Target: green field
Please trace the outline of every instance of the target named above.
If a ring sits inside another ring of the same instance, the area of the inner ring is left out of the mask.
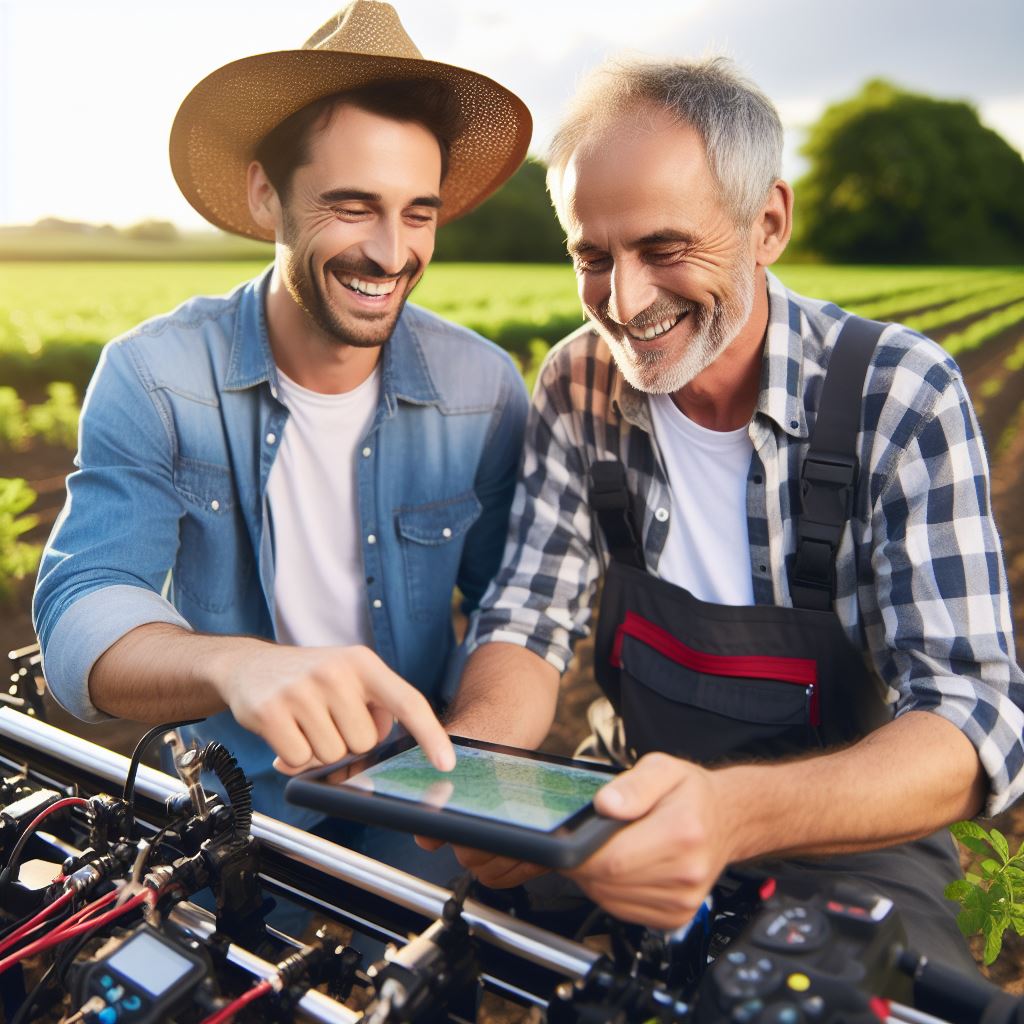
[[[113,263],[66,262],[62,263],[0,263],[0,382],[39,395],[49,380],[68,379],[81,386],[88,378],[102,344],[142,320],[167,311],[194,294],[222,294],[259,271],[259,263]],[[837,267],[817,265],[789,265],[779,269],[784,282],[801,293],[825,298],[878,319],[899,319],[940,339],[958,354],[1024,322],[1024,268],[903,267]],[[414,300],[493,339],[528,364],[542,348],[534,339],[550,344],[582,322],[573,276],[568,266],[541,265],[434,264],[415,293]]]

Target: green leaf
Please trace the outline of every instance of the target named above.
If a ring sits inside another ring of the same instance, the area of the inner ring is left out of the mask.
[[[966,879],[959,879],[950,883],[945,887],[944,894],[945,898],[951,900],[963,903],[976,887]]]
[[[991,858],[987,858],[981,862],[982,872],[986,878],[994,878],[1001,874],[1002,866],[999,862]]]
[[[998,829],[994,828],[989,832],[989,841],[991,845],[1000,857],[1003,864],[1006,864],[1010,857],[1008,843],[1004,835]]]
[[[965,875],[965,879],[970,882],[974,885],[978,885],[982,882],[982,878],[978,874],[970,872],[966,872]]]
[[[985,941],[983,962],[987,966],[991,965],[997,958],[1001,950],[1003,938],[1003,929],[993,920],[989,920],[984,927]]]
[[[963,908],[957,917],[957,924],[963,934],[968,936],[982,931],[986,923],[991,917],[991,902],[986,891],[975,888],[966,897],[963,904]]]
[[[990,851],[990,845],[987,832],[975,821],[961,821],[950,826],[950,831],[957,840],[966,848],[981,855],[988,855]]]

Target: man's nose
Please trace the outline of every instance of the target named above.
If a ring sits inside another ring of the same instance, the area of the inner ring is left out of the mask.
[[[640,269],[620,264],[616,264],[611,273],[608,312],[611,317],[620,324],[626,324],[653,304],[657,298],[657,290],[648,282]]]
[[[403,241],[401,225],[382,218],[375,224],[373,232],[365,241],[362,248],[365,256],[378,265],[386,275],[395,275],[400,273],[407,263],[407,253]]]

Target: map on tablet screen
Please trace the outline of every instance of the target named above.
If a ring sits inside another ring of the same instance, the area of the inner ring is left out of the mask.
[[[588,805],[597,791],[610,780],[608,773],[534,760],[458,745],[456,768],[447,773],[436,770],[418,747],[401,752],[344,781],[340,785],[416,802],[424,802],[449,809],[545,832],[555,829]]]

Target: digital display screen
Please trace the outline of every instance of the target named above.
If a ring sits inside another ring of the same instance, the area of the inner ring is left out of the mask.
[[[107,961],[109,967],[142,988],[152,996],[160,996],[194,968],[193,962],[175,951],[169,946],[146,932],[140,932],[119,948]]]
[[[345,786],[400,799],[433,805],[488,819],[511,823],[538,831],[548,832],[563,824],[590,804],[595,793],[612,779],[608,773],[504,754],[456,744],[457,766],[448,774],[435,769],[418,746],[401,752],[340,783]]]

